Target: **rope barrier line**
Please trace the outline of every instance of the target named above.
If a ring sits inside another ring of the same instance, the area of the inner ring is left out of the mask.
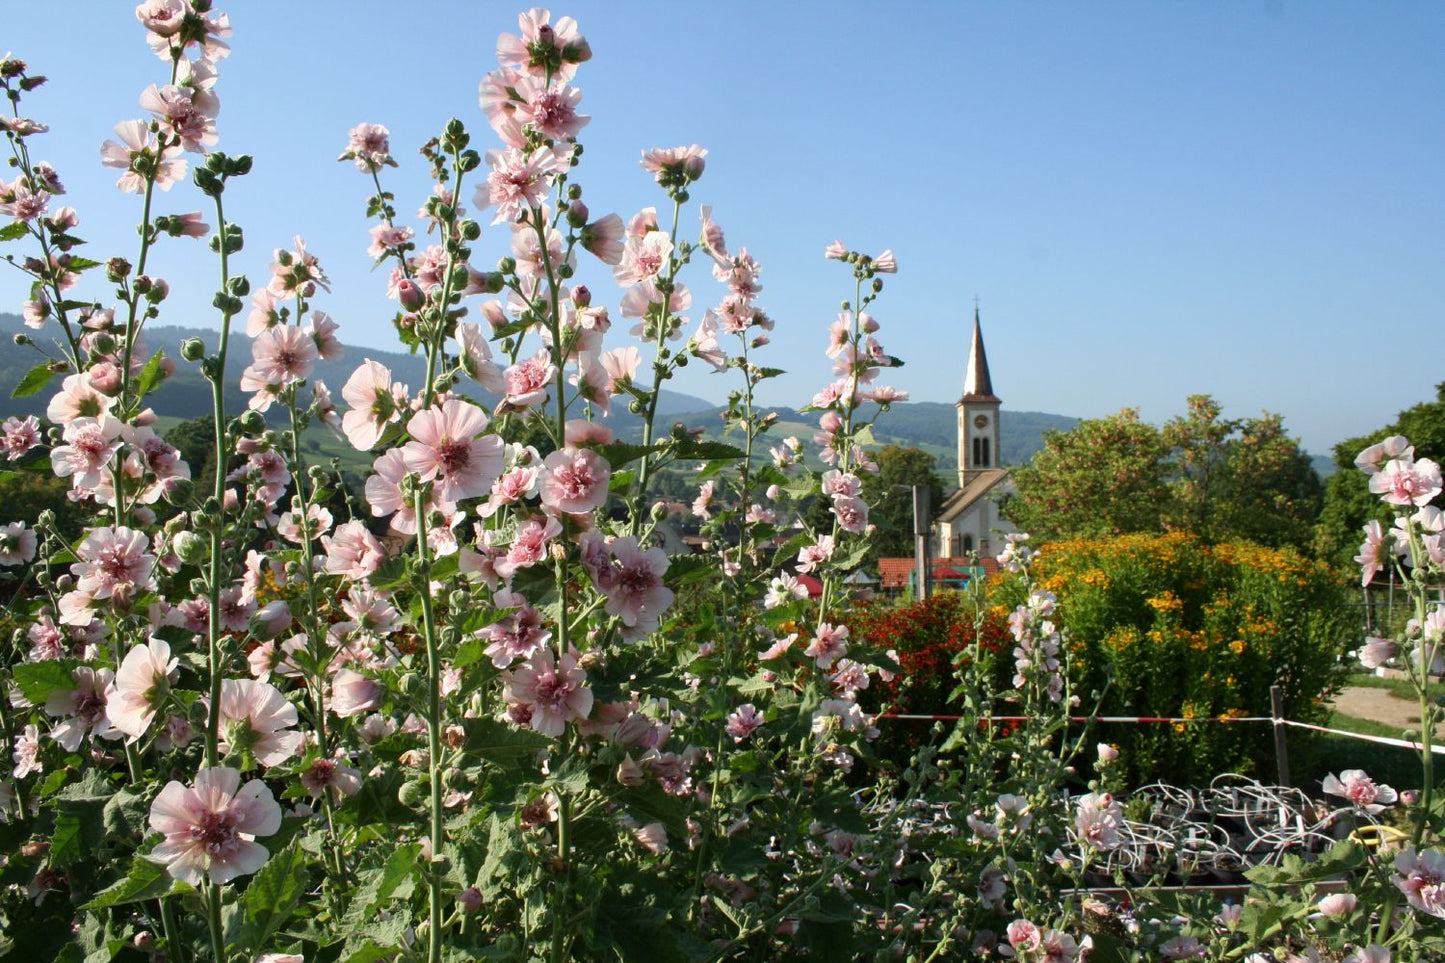
[[[1070,722],[1146,723],[1184,724],[1209,722],[1222,723],[1273,722],[1272,717],[1195,717],[1191,718],[1108,716],[1070,716]],[[921,721],[962,721],[965,717],[957,715],[946,715],[883,713],[876,718]],[[979,718],[979,723],[994,722],[1020,722],[1027,721],[1032,717],[1022,716],[990,716]]]
[[[1176,717],[1110,716],[1070,716],[1070,721],[1080,723],[1089,722],[1151,724],[1242,723],[1279,723],[1283,725],[1385,745],[1419,751],[1423,746],[1415,741],[1370,735],[1285,719],[1277,720],[1271,717],[1217,717],[1213,716],[1188,718]],[[875,718],[909,721],[962,721],[965,717],[958,715],[883,713]],[[990,716],[978,718],[979,723],[1005,723],[1030,721],[1028,716]],[[1432,754],[1445,754],[1445,745],[1431,745]]]
[[[1344,736],[1371,742],[1419,751],[1423,747],[1420,743],[1408,740],[1362,734],[1294,721],[1286,719],[1281,721],[1285,725],[1325,733]],[[1437,754],[1445,754],[1445,746],[1437,745],[1431,745],[1431,752]]]

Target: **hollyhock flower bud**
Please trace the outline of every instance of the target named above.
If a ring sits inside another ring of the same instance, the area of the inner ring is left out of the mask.
[[[566,214],[568,222],[572,227],[581,227],[587,223],[589,215],[589,211],[587,206],[582,200],[574,200],[568,205]]]
[[[122,385],[121,373],[118,367],[110,362],[101,362],[92,367],[88,372],[91,386],[96,390],[108,396],[114,396],[119,393]]]
[[[332,681],[330,707],[339,717],[346,718],[368,711],[380,705],[384,693],[380,685],[353,670],[344,668],[337,672]]]
[[[470,914],[478,912],[483,904],[483,897],[478,887],[468,887],[458,895],[458,904],[464,913]]]
[[[1336,893],[1327,895],[1320,899],[1317,905],[1320,913],[1327,919],[1340,919],[1350,914],[1355,910],[1358,901],[1356,896],[1351,893]]]
[[[198,362],[205,356],[205,346],[203,341],[199,338],[189,338],[182,342],[181,349],[181,354],[184,360],[191,362]]]
[[[202,536],[190,531],[178,532],[172,541],[172,548],[176,555],[186,564],[196,564],[202,561],[206,556],[208,546],[206,541]]]
[[[414,313],[421,309],[426,303],[426,294],[415,282],[407,278],[402,278],[396,285],[396,297],[403,310],[408,313]]]
[[[1103,766],[1116,761],[1119,757],[1119,750],[1115,747],[1106,743],[1099,743],[1097,746],[1097,756],[1099,765]]]

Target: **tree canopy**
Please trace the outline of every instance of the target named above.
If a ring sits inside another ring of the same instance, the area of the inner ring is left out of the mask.
[[[1043,447],[1028,465],[1014,472],[1017,495],[1008,502],[1007,513],[1016,525],[1042,539],[1097,537],[1135,533],[1186,531],[1210,542],[1243,539],[1270,546],[1308,547],[1322,499],[1322,485],[1297,441],[1286,434],[1280,415],[1265,413],[1256,418],[1225,419],[1220,405],[1209,395],[1190,396],[1186,415],[1169,420],[1161,429],[1140,420],[1137,410],[1128,408],[1105,418],[1084,420],[1068,432],[1048,432]]]

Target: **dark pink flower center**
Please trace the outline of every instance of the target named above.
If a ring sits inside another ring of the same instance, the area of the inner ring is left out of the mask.
[[[444,474],[451,474],[465,470],[469,465],[471,456],[470,445],[464,441],[452,440],[447,440],[436,448],[437,460]]]
[[[190,832],[191,838],[201,843],[210,856],[222,856],[234,851],[237,847],[236,832],[231,815],[227,813],[206,812],[196,821]]]

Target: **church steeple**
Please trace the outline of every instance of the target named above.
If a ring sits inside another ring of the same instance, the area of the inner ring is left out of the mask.
[[[970,480],[982,471],[997,468],[999,455],[999,412],[1001,401],[994,393],[983,340],[979,310],[976,303],[971,343],[965,371],[963,392],[957,404],[957,448],[959,487],[966,490]]]
[[[971,345],[967,365],[961,402],[988,402],[999,403],[1000,399],[994,395],[981,329],[979,310],[976,304]]]

